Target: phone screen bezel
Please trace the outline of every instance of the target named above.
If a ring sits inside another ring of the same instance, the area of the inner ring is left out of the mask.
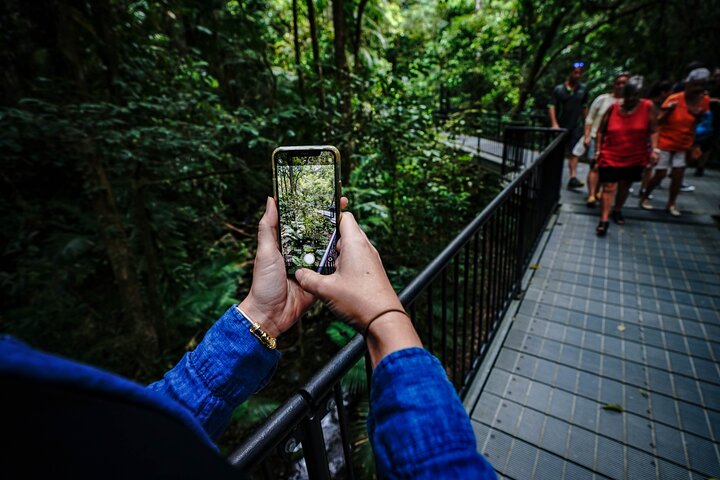
[[[274,150],[272,154],[273,182],[274,192],[274,196],[278,218],[278,233],[277,235],[278,247],[283,257],[283,264],[285,261],[282,246],[282,229],[280,213],[280,200],[278,190],[277,163],[278,156],[282,155],[286,161],[298,156],[312,156],[319,157],[321,153],[326,152],[332,153],[333,159],[335,208],[335,222],[336,238],[339,239],[340,205],[340,154],[337,148],[333,146],[290,146],[286,147],[279,147]],[[294,276],[294,271],[290,271],[286,264],[286,271],[288,276]],[[323,274],[330,274],[334,272],[327,272]]]

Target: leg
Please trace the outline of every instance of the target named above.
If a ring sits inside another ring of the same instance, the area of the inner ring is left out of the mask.
[[[642,178],[641,181],[641,187],[638,195],[642,197],[645,191],[652,176],[653,172],[653,171],[652,167],[647,167],[643,172]]]
[[[618,184],[618,188],[617,193],[615,198],[615,202],[612,214],[612,217],[615,223],[619,225],[624,225],[625,221],[622,212],[622,208],[629,195],[629,190],[632,184],[633,183],[626,180],[620,180]]]
[[[577,167],[579,162],[579,158],[576,156],[571,154],[568,158],[568,163],[570,178],[576,178],[577,176]]]
[[[596,229],[596,234],[599,236],[604,236],[607,232],[609,224],[608,220],[615,192],[617,188],[617,182],[602,183],[601,208],[601,214],[600,221]]]
[[[656,169],[653,176],[649,180],[645,189],[642,199],[647,199],[650,194],[659,184],[662,180],[667,174],[667,169]]]
[[[596,164],[592,164],[587,177],[588,193],[588,197],[587,201],[588,205],[594,204],[597,199],[598,190],[599,186],[599,179],[598,168]]]
[[[625,180],[620,180],[617,193],[615,200],[614,211],[620,212],[623,206],[629,195],[629,191],[631,184],[633,183]]]
[[[577,167],[579,158],[577,156],[570,154],[568,157],[568,165],[570,176],[570,178],[567,185],[568,189],[572,190],[583,187],[584,183],[578,180],[576,176],[577,174]]]
[[[610,212],[617,189],[618,184],[619,183],[615,182],[610,183],[603,183],[603,191],[601,197],[601,222],[607,222],[609,217]]]
[[[685,167],[673,167],[671,173],[671,182],[667,208],[676,207],[676,200],[680,190],[684,176]]]

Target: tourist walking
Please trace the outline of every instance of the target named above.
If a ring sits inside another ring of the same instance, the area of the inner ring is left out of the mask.
[[[584,136],[582,140],[582,146],[585,148],[579,148],[581,144],[579,142],[573,149],[573,154],[579,157],[586,151],[590,166],[587,178],[588,191],[587,204],[590,208],[596,205],[599,185],[598,170],[595,160],[596,142],[597,131],[604,115],[610,106],[618,102],[622,97],[623,89],[629,78],[629,74],[625,71],[615,76],[611,93],[604,93],[595,98],[591,105],[585,120]]]
[[[580,82],[584,72],[584,62],[575,62],[565,82],[554,87],[548,106],[551,124],[552,128],[566,128],[569,132],[569,139],[566,145],[566,153],[568,160],[569,176],[568,189],[574,189],[583,187],[584,183],[577,179],[578,156],[572,154],[572,149],[583,136],[583,120],[587,113],[587,104],[588,98],[587,87]]]
[[[710,71],[704,68],[698,68],[691,71],[685,81],[685,90],[671,95],[666,99],[658,116],[659,131],[658,148],[659,159],[652,177],[649,181],[641,197],[639,204],[642,209],[650,210],[654,208],[649,199],[651,193],[667,174],[667,170],[671,170],[671,182],[666,210],[671,215],[677,217],[682,214],[675,203],[683,181],[688,150],[693,146],[696,124],[709,109],[710,99],[705,93],[707,83],[710,78]]]
[[[600,221],[596,229],[597,236],[603,236],[608,232],[611,207],[613,221],[620,225],[625,223],[622,209],[632,183],[641,179],[642,173],[649,161],[655,163],[659,155],[655,150],[657,143],[655,107],[650,100],[640,98],[639,84],[631,81],[623,87],[623,102],[611,105],[603,117],[597,132],[598,151],[595,155],[599,171],[599,181],[602,186]]]

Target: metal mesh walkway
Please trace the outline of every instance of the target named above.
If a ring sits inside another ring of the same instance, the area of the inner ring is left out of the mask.
[[[636,199],[630,198],[625,227],[612,224],[607,238],[596,238],[597,210],[589,214],[579,194],[566,192],[558,218],[489,375],[476,381],[484,383],[470,410],[480,449],[504,479],[580,479],[589,478],[634,479],[706,479],[720,476],[720,232],[708,219],[719,200],[717,172],[714,177],[698,183],[698,189],[707,198],[682,196],[678,203],[694,210],[677,221],[657,212],[635,210]],[[661,190],[655,203],[663,205]]]

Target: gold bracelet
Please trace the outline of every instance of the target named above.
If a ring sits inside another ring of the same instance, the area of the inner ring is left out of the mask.
[[[276,338],[272,337],[264,331],[260,325],[252,320],[250,318],[247,314],[242,311],[238,305],[236,308],[251,325],[250,332],[264,345],[268,348],[272,350],[276,350]]]

